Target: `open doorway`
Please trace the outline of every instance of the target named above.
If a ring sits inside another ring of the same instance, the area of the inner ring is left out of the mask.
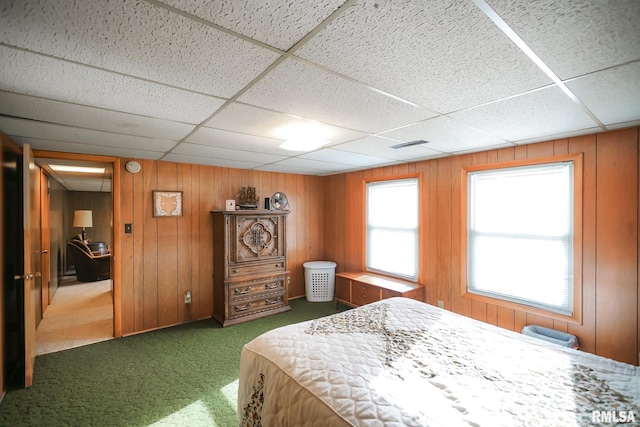
[[[71,159],[49,158],[36,156],[36,162],[43,172],[42,217],[43,242],[47,242],[47,248],[43,247],[43,258],[48,260],[47,282],[42,285],[42,319],[36,330],[36,355],[41,355],[110,339],[114,337],[114,309],[112,265],[111,258],[113,254],[113,196],[112,187],[113,163],[84,160],[75,156]]]

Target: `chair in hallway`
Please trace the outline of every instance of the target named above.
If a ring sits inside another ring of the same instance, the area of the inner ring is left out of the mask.
[[[110,278],[110,266],[111,254],[101,254],[99,251],[93,252],[86,243],[78,240],[73,240],[66,243],[73,254],[77,276],[77,280],[83,282],[89,282],[108,279]]]

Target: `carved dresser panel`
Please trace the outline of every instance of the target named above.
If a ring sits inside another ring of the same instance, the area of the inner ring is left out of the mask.
[[[214,295],[214,309],[213,316],[223,327],[290,310],[288,303],[288,292],[289,272],[287,268],[286,237],[286,219],[289,211],[238,210],[240,211],[213,211]]]

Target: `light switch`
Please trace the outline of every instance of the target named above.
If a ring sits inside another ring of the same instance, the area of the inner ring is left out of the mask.
[[[132,233],[132,224],[130,223],[126,223],[125,226],[125,233],[128,234]]]

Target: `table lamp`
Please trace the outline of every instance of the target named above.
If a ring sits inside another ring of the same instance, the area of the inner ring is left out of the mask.
[[[87,240],[85,227],[92,227],[92,210],[76,210],[74,213],[73,227],[82,227],[82,239],[86,244]]]

